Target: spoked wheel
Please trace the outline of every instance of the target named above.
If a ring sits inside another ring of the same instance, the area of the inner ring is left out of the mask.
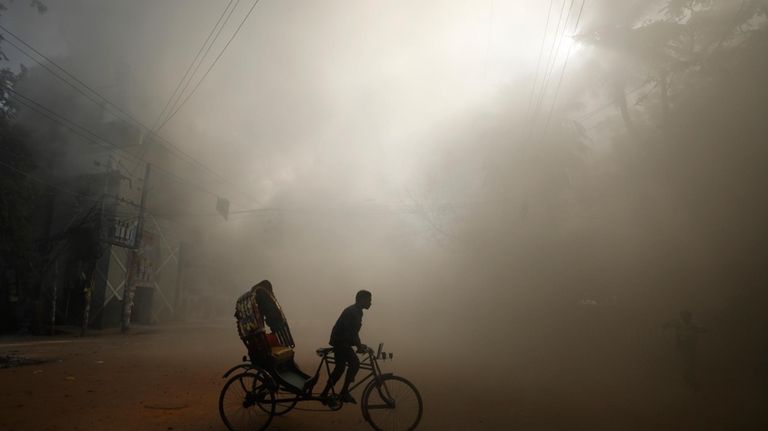
[[[401,377],[391,375],[382,377],[381,382],[373,381],[366,387],[363,393],[361,405],[363,416],[376,431],[407,431],[414,430],[420,422],[423,410],[423,403],[419,392],[411,382]]]
[[[286,414],[294,408],[298,402],[298,396],[294,393],[278,389],[275,395],[275,399],[274,416],[280,416]],[[271,406],[267,404],[258,404],[259,407],[267,413],[268,413]]]
[[[219,407],[221,418],[230,431],[251,431],[264,430],[269,426],[275,411],[275,393],[264,374],[260,372],[243,372],[232,377],[225,383],[219,398]]]

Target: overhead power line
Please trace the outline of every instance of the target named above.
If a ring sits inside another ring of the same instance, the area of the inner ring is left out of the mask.
[[[547,34],[549,30],[549,27],[554,0],[550,0],[543,34],[538,57],[535,71],[533,84],[531,88],[531,92],[529,96],[528,104],[526,110],[526,116],[529,116],[531,112],[532,104],[538,81],[538,77],[544,50],[546,39],[547,41]]]
[[[10,87],[6,86],[5,89],[17,98],[18,102],[31,109],[33,109],[51,119],[64,125],[80,136],[103,147],[111,147],[112,145],[105,139],[89,129],[77,124],[66,118],[60,115],[36,101],[22,94]],[[119,147],[114,148],[119,149]]]
[[[124,121],[128,119],[132,123],[148,133],[150,139],[155,140],[171,152],[175,152],[185,157],[187,162],[202,169],[207,171],[222,182],[239,189],[239,187],[223,176],[196,159],[156,133],[137,119],[115,104],[54,61],[33,47],[17,35],[0,24],[0,29],[6,33],[57,69],[67,77],[76,83],[70,81],[55,71],[45,63],[37,59],[23,48],[6,38],[2,38],[21,53],[42,67],[57,78],[80,93],[92,102],[99,106],[111,108],[111,112],[118,117],[122,117]],[[239,193],[253,201],[258,200],[246,193],[242,191]]]
[[[57,78],[80,93],[92,102],[100,106],[106,106],[111,108],[112,114],[122,118],[125,122],[126,118],[132,123],[140,125],[139,121],[128,113],[116,106],[94,89],[89,86],[55,62],[37,50],[26,42],[21,38],[0,24],[0,29],[5,32],[27,48],[45,60],[78,85],[76,85],[64,78],[46,64],[31,55],[23,48],[19,46],[7,38],[0,36],[0,40],[4,41],[21,53],[42,67]]]
[[[51,182],[46,181],[31,174],[15,167],[12,165],[0,160],[0,165],[36,182],[49,186],[53,188],[62,192],[83,198],[97,203],[100,200],[89,196],[69,190]]]
[[[230,38],[217,56],[213,61],[204,74],[192,90],[177,107],[170,116],[168,116],[158,128],[159,131],[163,126],[174,117],[183,106],[194,94],[222,56],[231,43],[237,35],[242,27],[250,16],[257,5],[259,4],[260,0],[256,0],[251,7]]]
[[[126,200],[103,194],[99,195],[99,197],[94,197],[86,193],[78,192],[63,187],[50,181],[45,180],[28,172],[26,172],[12,165],[0,160],[0,165],[40,184],[45,185],[59,191],[93,203],[100,203],[106,198],[112,198],[117,204],[131,205],[135,206],[136,204]],[[128,217],[133,216],[137,213],[129,211],[114,209],[109,213],[114,216],[123,216]]]
[[[113,149],[118,151],[122,151],[123,155],[131,159],[137,160],[138,158],[108,140],[101,137],[87,128],[54,112],[38,102],[22,94],[17,91],[6,87],[6,89],[17,97],[16,101],[21,104],[50,120],[63,126],[90,143],[105,149]],[[154,169],[168,176],[178,182],[183,184],[187,184],[196,188],[215,197],[219,197],[219,194],[197,183],[179,176],[175,173],[167,169],[155,165]]]
[[[60,80],[80,93],[92,102],[100,106],[107,106],[113,109],[112,114],[120,113],[130,120],[134,124],[147,131],[151,131],[138,120],[107,99],[97,91],[89,86],[48,57],[41,53],[18,36],[0,24],[0,29],[12,36],[22,44],[49,63],[54,66],[68,77],[75,81],[79,86],[66,79],[52,69],[45,63],[40,61],[25,50],[4,37],[4,41],[32,60]],[[95,95],[99,100],[94,100]],[[190,156],[191,159],[195,159]]]
[[[565,59],[561,70],[559,79],[547,117],[542,134],[545,134],[550,123],[558,97],[570,56],[573,44],[569,44]],[[583,0],[575,23],[573,34],[577,33],[582,14],[587,0]]]
[[[152,134],[157,134],[158,126],[168,110],[173,110],[178,100],[186,89],[194,74],[197,70],[196,63],[198,67],[202,62],[201,54],[207,45],[209,49],[218,37],[218,33],[216,33],[216,38],[208,44],[222,20],[232,4],[236,0],[230,0],[227,4],[213,27],[190,64],[187,68],[184,74],[179,80],[174,90],[171,94],[162,110],[153,123],[151,131]],[[130,171],[131,175],[133,175],[141,163],[136,163]],[[140,157],[143,157],[147,149],[146,147],[141,150]],[[189,75],[193,67],[195,67],[195,72]],[[228,22],[229,16],[226,17]],[[222,27],[226,24],[226,20]],[[180,88],[184,85],[184,89]]]
[[[535,104],[529,120],[525,139],[528,140],[533,132],[537,117],[539,113],[541,99],[545,93],[547,85],[548,73],[548,66],[552,60],[557,54],[554,49],[559,37],[560,29],[567,0],[562,0],[560,11],[558,13],[558,19],[551,45],[544,70],[544,73],[538,95],[535,92],[535,87],[534,90],[534,96]],[[545,33],[543,43],[546,39],[546,33]]]
[[[558,57],[563,36],[565,32],[574,2],[574,0],[570,0],[568,9],[563,17],[563,11],[565,11],[565,5],[567,0],[564,0],[562,4],[561,11],[558,19],[558,23],[555,32],[555,37],[552,42],[552,45],[550,49],[550,56],[547,63],[541,89],[535,106],[534,115],[534,120],[531,124],[531,128],[534,126],[536,118],[539,114],[549,86],[551,74]]]
[[[184,92],[194,76],[203,60],[218,37],[221,31],[228,21],[232,13],[239,3],[239,0],[235,5],[230,12],[230,7],[235,0],[229,0],[224,9],[195,56],[176,86],[176,87],[153,125],[153,130],[157,130],[159,124],[167,112],[172,112],[181,96]],[[222,25],[222,20],[226,15],[227,18]],[[194,72],[190,74],[194,67]],[[219,28],[219,32],[215,31]],[[213,37],[215,33],[217,37]],[[230,15],[227,15],[228,10]],[[221,23],[221,28],[218,27]],[[184,84],[184,89],[181,88]]]

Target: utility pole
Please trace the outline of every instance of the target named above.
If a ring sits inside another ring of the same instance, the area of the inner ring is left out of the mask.
[[[144,178],[140,202],[138,220],[134,242],[131,252],[131,258],[128,267],[128,272],[123,295],[123,310],[121,330],[125,334],[129,329],[132,309],[135,292],[136,278],[139,268],[141,257],[140,249],[142,241],[146,201],[151,170],[151,164],[147,163],[146,165]]]
[[[84,273],[84,299],[85,303],[82,318],[80,337],[85,336],[86,334],[90,319],[90,312],[92,296],[95,285],[95,280],[97,263],[97,262],[90,263]]]
[[[185,248],[187,247],[184,242],[180,242],[178,250],[177,269],[177,274],[174,298],[174,317],[176,320],[180,320],[184,317],[181,309],[180,308],[181,297],[183,286],[183,273],[185,265],[185,255],[186,253]]]
[[[85,336],[90,322],[90,315],[91,305],[98,265],[102,253],[99,250],[92,258],[92,262],[88,262],[86,272],[83,273],[84,287],[83,291],[84,299],[80,336]],[[109,190],[110,177],[112,173],[113,165],[113,160],[110,152],[107,160],[104,178],[104,187],[103,192],[99,200],[99,210],[95,228],[95,237],[96,243],[91,245],[102,251],[100,242],[102,235],[102,230],[104,226],[105,208],[104,202]]]
[[[50,334],[55,336],[56,326],[56,313],[57,295],[59,276],[59,269],[58,260],[55,256],[54,262],[53,279],[51,297],[52,295],[51,302],[50,327]]]

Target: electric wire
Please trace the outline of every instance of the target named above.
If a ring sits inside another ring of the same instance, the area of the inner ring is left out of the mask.
[[[98,198],[92,197],[89,193],[78,192],[65,188],[53,182],[45,180],[28,172],[26,172],[12,165],[0,160],[0,165],[5,167],[29,179],[41,184],[46,185],[61,192],[89,201],[96,203],[100,202],[104,199],[109,198],[115,199],[117,204],[125,204],[133,206],[138,206],[137,204],[112,196],[103,195]],[[116,215],[125,215],[130,216],[136,214],[133,212],[120,211],[116,210],[110,213]],[[5,149],[0,148],[0,151],[4,152],[7,154],[18,155]]]
[[[215,41],[218,36],[208,45],[208,43],[213,35],[232,4],[236,0],[230,0],[227,4],[216,22],[190,64],[187,68],[184,74],[179,80],[174,90],[168,99],[160,114],[156,118],[152,125],[151,134],[157,134],[158,130],[158,125],[168,110],[174,107],[184,90],[179,91],[184,83],[188,84],[192,80],[194,73],[190,76],[190,73],[195,64],[199,65],[202,61],[201,55],[206,46],[210,47]],[[141,162],[137,162],[130,171],[131,175],[135,174]],[[143,159],[148,148],[146,145],[141,151],[139,157]],[[200,58],[200,63],[197,62]]]
[[[237,35],[260,1],[261,0],[256,0],[251,7],[230,38],[214,60],[189,94],[184,99],[181,103],[171,115],[165,119],[163,123],[159,127],[160,130],[167,122],[171,120],[194,94],[222,56]]]
[[[548,56],[546,63],[544,70],[543,68],[544,73],[538,95],[534,94],[535,104],[532,112],[529,116],[528,125],[526,129],[526,142],[530,137],[533,132],[537,117],[539,113],[540,102],[545,92],[547,84],[547,75],[548,66],[552,60],[553,57],[556,57],[556,53],[554,49],[557,41],[567,0],[563,0],[558,15],[558,19]]]
[[[185,97],[181,104],[179,101],[189,87],[203,62],[203,61],[207,56],[214,44],[219,38],[224,28],[229,21],[233,13],[239,5],[240,0],[236,0],[234,7],[230,10],[223,23],[216,33],[212,42],[208,45],[199,61],[195,66],[189,80],[186,81],[182,89],[179,93],[173,105],[169,111],[168,117],[158,125],[157,130],[161,130],[170,119],[181,107],[189,97]],[[196,90],[196,86],[193,90]],[[189,96],[192,93],[188,93]]]
[[[123,115],[131,121],[134,124],[149,134],[149,139],[158,141],[165,148],[170,152],[174,152],[187,158],[187,162],[202,169],[207,171],[222,182],[239,189],[239,186],[235,184],[179,148],[166,139],[154,132],[148,127],[113,103],[108,99],[79,79],[60,65],[30,45],[17,35],[0,24],[0,29],[10,35],[37,55],[55,67],[68,77],[80,85],[76,85],[69,81],[57,73],[45,64],[11,41],[7,38],[0,38],[15,48],[21,53],[42,67],[57,78],[80,93],[92,102],[99,106],[107,106],[112,108],[112,113],[119,117],[118,113]],[[238,189],[240,194],[248,198],[252,201],[258,200],[243,191]],[[101,100],[94,100],[94,95]],[[140,158],[145,163],[147,161]]]
[[[65,193],[80,197],[84,199],[89,200],[97,203],[100,199],[93,198],[81,193],[76,192],[69,190],[51,182],[41,179],[29,173],[17,168],[12,165],[0,160],[0,165],[5,167],[36,182],[43,184]]]
[[[59,124],[64,126],[77,135],[91,143],[106,149],[112,148],[120,150],[118,146],[113,146],[106,140],[83,126],[79,125],[68,119],[47,108],[43,105],[11,88],[7,87],[5,89],[15,96],[15,102],[19,103],[28,108]]]
[[[549,30],[549,26],[550,22],[552,9],[554,4],[554,0],[550,0],[548,9],[547,16],[541,43],[538,56],[537,63],[534,75],[534,79],[530,94],[529,96],[528,103],[526,110],[526,117],[530,116],[534,95],[536,92],[536,88],[538,81],[540,68],[544,50],[546,39],[547,41],[547,34]]]
[[[46,108],[41,104],[14,90],[6,88],[17,97],[16,102],[21,104],[54,122],[55,122],[65,127],[88,142],[107,150],[112,149],[119,151],[128,158],[136,160],[137,157],[129,153],[124,149],[103,138],[99,137],[88,129]],[[179,176],[175,173],[159,166],[153,165],[153,171],[158,171],[182,184],[187,184],[216,197],[221,195],[197,183]]]
[[[191,80],[194,75],[195,74],[189,75],[195,65],[198,64],[198,58],[202,62],[201,55],[216,31],[216,30],[232,4],[236,0],[230,0],[227,4],[218,19],[194,57],[192,61],[187,68],[183,76],[179,80],[174,90],[168,99],[163,109],[154,123],[152,129],[157,130],[157,125],[169,109],[171,109],[172,103],[175,104],[182,93],[179,91],[184,83],[187,82],[187,76]],[[211,45],[215,42],[215,38]]]
[[[557,86],[554,93],[552,102],[544,125],[542,139],[546,133],[551,120],[558,97],[568,63],[573,45],[573,43],[570,43],[566,55],[560,74]],[[576,34],[581,18],[587,0],[583,0],[574,26],[574,34]]]
[[[0,23],[0,29],[12,37],[37,55],[44,59],[62,73],[77,83],[79,85],[75,85],[61,76],[47,65],[34,57],[23,48],[12,42],[11,40],[0,35],[0,39],[11,45],[18,51],[42,67],[50,73],[66,84],[70,86],[94,103],[100,106],[108,105],[112,109],[112,113],[118,117],[123,117],[123,120],[127,119],[135,124],[140,125],[139,121],[128,113],[113,104],[98,92],[89,86],[55,62],[40,52],[14,33],[9,30]],[[95,101],[94,96],[99,99]]]
[[[80,200],[84,200],[96,204],[102,203],[108,198],[114,200],[116,206],[109,211],[105,216],[108,220],[115,220],[119,218],[126,219],[133,219],[139,215],[134,211],[126,211],[118,209],[118,206],[122,204],[137,207],[138,205],[132,202],[118,198],[120,197],[102,194],[98,197],[93,197],[87,193],[77,192],[63,187],[50,181],[44,180],[28,172],[26,172],[0,160],[0,165],[17,173],[31,180],[49,187],[69,195],[74,196]],[[0,148],[0,151],[10,154],[14,154],[4,149]],[[80,220],[87,220],[89,213]],[[75,201],[75,205],[79,206],[79,201]],[[49,237],[54,238],[60,234]]]
[[[555,32],[555,37],[552,42],[551,52],[546,69],[538,99],[535,106],[533,117],[530,127],[533,128],[536,118],[539,114],[549,86],[551,74],[559,56],[560,47],[562,40],[574,2],[574,0],[570,0],[570,4],[563,20],[563,12],[565,9],[566,0],[564,0],[562,6]]]
[[[105,104],[114,108],[126,115],[137,125],[151,132],[148,128],[123,111],[95,90],[88,86],[55,62],[38,51],[29,45],[13,33],[8,30],[0,24],[0,28],[12,36],[48,62],[56,67],[68,76],[100,98],[102,101],[94,100],[93,96],[85,91],[81,88],[73,84],[54,71],[44,63],[38,60],[32,56],[23,49],[6,38],[2,39],[18,50],[23,54],[34,61],[60,80],[76,90],[91,101],[99,106],[103,106]],[[196,162],[201,166],[203,165],[190,156],[187,156]],[[174,148],[178,151],[184,154],[181,150]],[[142,161],[146,163],[146,160],[140,159]]]

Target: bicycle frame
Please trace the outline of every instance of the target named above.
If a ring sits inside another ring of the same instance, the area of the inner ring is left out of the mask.
[[[379,383],[383,377],[392,373],[382,373],[377,359],[370,350],[366,352],[367,357],[360,362],[360,370],[370,371],[365,377],[352,385],[349,389],[350,392],[370,379],[375,378]],[[323,364],[325,364],[325,368],[329,376],[331,372],[330,365],[335,363],[336,365],[335,356],[328,356],[333,352],[328,352],[322,355],[321,363],[318,366],[313,379],[318,377]]]
[[[392,375],[392,373],[382,373],[378,360],[370,349],[366,354],[367,356],[360,363],[360,370],[369,371],[365,376],[354,383],[349,389],[351,391],[355,389],[371,379],[374,381],[381,382],[383,377]],[[263,372],[277,389],[286,386],[273,376],[273,373],[257,365],[248,362],[244,362],[229,369],[223,376],[225,378],[234,372],[239,369],[248,370],[257,370]],[[331,366],[336,364],[335,357],[332,350],[321,354],[321,360],[314,374],[310,380],[315,380],[315,385],[319,378],[321,370],[324,368],[329,376],[331,372]],[[283,403],[297,401],[324,401],[323,397],[316,396],[312,394],[313,384],[305,392],[289,398],[276,398],[275,403]],[[287,392],[295,393],[292,389]],[[387,395],[387,399],[391,398]],[[335,393],[332,388],[332,393]]]
[[[231,417],[230,411],[235,414],[256,405],[256,414],[262,417],[265,412],[268,416],[262,421],[262,430],[268,427],[273,417],[282,415],[294,409],[300,401],[318,401],[324,404],[329,411],[337,411],[345,404],[338,396],[334,389],[324,395],[313,393],[324,368],[329,378],[332,371],[331,365],[338,365],[333,348],[316,349],[320,360],[314,375],[310,376],[300,370],[292,360],[287,360],[265,364],[245,362],[247,358],[243,357],[244,362],[231,368],[223,376],[229,378],[219,397],[219,411],[224,422],[230,430],[234,430],[229,421]],[[412,430],[417,426],[422,417],[423,405],[421,397],[416,387],[408,380],[390,373],[383,373],[378,360],[387,358],[380,345],[377,353],[370,349],[361,354],[360,367],[363,372],[361,377],[349,387],[350,392],[364,385],[360,401],[363,419],[377,430],[382,429],[382,425],[396,417],[408,418],[403,429]],[[245,391],[244,399],[239,400],[225,397],[230,386],[239,388],[235,382],[239,382],[240,391]],[[246,381],[254,387],[244,387]],[[240,376],[248,376],[247,380]],[[238,426],[237,431],[242,429]]]

